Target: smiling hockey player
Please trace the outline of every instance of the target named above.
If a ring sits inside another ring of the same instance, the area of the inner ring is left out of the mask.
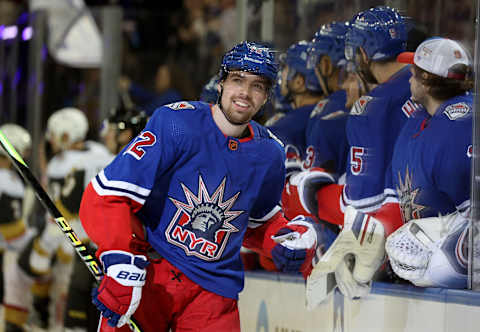
[[[283,146],[269,131],[251,120],[267,101],[277,70],[272,51],[258,43],[242,42],[226,53],[222,61],[222,74],[218,86],[219,96],[218,103],[212,106],[202,102],[178,102],[157,109],[139,136],[117,156],[115,160],[95,177],[84,192],[80,212],[80,217],[87,233],[98,246],[97,254],[103,264],[105,275],[98,289],[94,289],[93,298],[103,316],[100,329],[128,331],[126,324],[132,315],[144,331],[240,331],[237,303],[238,293],[243,289],[243,270],[239,251],[243,244],[273,258],[279,269],[305,271],[311,264],[317,241],[315,226],[310,219],[301,217],[289,222],[285,220],[278,206],[285,177]]]

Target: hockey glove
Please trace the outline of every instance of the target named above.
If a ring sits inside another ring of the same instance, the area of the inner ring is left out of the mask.
[[[457,213],[448,216],[424,218],[413,220],[401,227],[387,238],[386,245],[386,251],[389,257],[392,268],[398,276],[411,282],[417,286],[428,287],[467,288],[467,261],[466,244],[468,237],[468,219]]]
[[[311,218],[300,215],[295,218],[291,221],[283,228],[278,231],[272,238],[277,244],[272,250],[272,258],[278,270],[285,272],[301,272],[306,277],[310,272],[312,268],[312,261],[316,254],[318,248],[319,251],[323,250],[318,245],[321,241],[321,236],[318,231],[318,225]]]
[[[285,148],[286,158],[285,162],[286,174],[286,179],[287,179],[291,176],[303,170],[301,156],[299,151],[298,148],[292,145],[288,144]]]
[[[291,219],[298,215],[309,215],[316,216],[317,214],[318,206],[316,198],[316,193],[322,186],[336,182],[334,176],[326,172],[320,168],[312,168],[306,171],[299,172],[291,176],[286,182],[282,196],[282,207],[286,218]]]
[[[125,251],[113,250],[101,254],[100,259],[104,268],[105,274],[98,288],[93,289],[92,294],[93,302],[101,312],[104,317],[108,320],[108,324],[113,327],[120,327],[128,322],[140,303],[142,292],[142,288],[146,279],[146,267],[149,263],[144,255],[134,255]]]
[[[354,207],[348,206],[345,213],[344,227],[335,241],[325,254],[316,265],[307,281],[307,305],[310,309],[324,300],[320,295],[316,293],[314,285],[320,280],[324,280],[327,274],[334,272],[339,287],[343,294],[350,299],[366,295],[369,290],[369,284],[374,274],[381,265],[384,260],[385,254],[385,232],[382,223],[376,219],[368,215],[358,211]]]

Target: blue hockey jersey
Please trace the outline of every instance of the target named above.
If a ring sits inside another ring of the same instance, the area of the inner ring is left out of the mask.
[[[467,94],[450,99],[442,104],[432,117],[424,109],[418,110],[406,123],[397,140],[392,160],[392,169],[391,178],[399,200],[403,218],[405,222],[414,219],[429,217],[436,217],[439,213],[443,215],[451,213],[458,209],[461,213],[469,208],[472,147],[472,94]]]
[[[116,157],[114,161],[95,177],[92,183],[97,195],[121,196],[140,206],[136,214],[146,228],[148,242],[156,251],[179,269],[189,278],[205,289],[225,297],[236,298],[243,287],[243,268],[240,256],[240,250],[247,227],[254,228],[259,227],[277,211],[285,176],[284,160],[285,156],[282,145],[267,129],[252,121],[248,126],[251,135],[242,139],[225,136],[214,122],[210,105],[202,102],[178,102],[157,109],[140,135]]]
[[[348,113],[345,107],[346,98],[346,94],[344,90],[339,90],[330,95],[328,99],[323,100],[317,103],[316,107],[311,113],[306,132],[306,143],[307,147],[305,160],[303,166],[306,169],[313,167],[320,167],[324,168],[328,171],[340,175],[345,172],[347,153],[348,155],[348,143],[345,129]]]
[[[371,212],[379,208],[384,199],[385,175],[390,164],[395,143],[401,129],[408,118],[414,110],[412,104],[409,100],[411,95],[409,81],[411,74],[408,65],[396,73],[386,82],[381,84],[371,91],[369,95],[363,96],[356,101],[348,117],[346,126],[349,149],[346,172],[346,183],[343,198],[346,203],[365,212]]]
[[[286,147],[290,145],[294,147],[300,154],[301,161],[305,159],[306,143],[306,130],[310,115],[315,108],[316,104],[308,105],[291,110],[277,121],[268,127],[283,143]]]

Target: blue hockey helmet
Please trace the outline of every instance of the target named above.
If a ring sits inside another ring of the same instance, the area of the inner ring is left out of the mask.
[[[349,27],[349,22],[337,22],[333,21],[333,22],[323,25],[315,34],[311,42],[311,45],[308,50],[307,68],[313,68],[316,66],[322,55],[329,55],[334,66],[342,66],[346,64],[345,55],[345,36]]]
[[[354,16],[351,22],[350,28],[346,35],[345,44],[345,56],[347,60],[353,60],[357,50],[360,46],[365,52],[370,60],[375,61],[394,58],[400,53],[405,51],[408,33],[407,28],[407,23],[397,10],[386,6],[378,6],[361,12]]]
[[[274,54],[271,48],[259,43],[245,41],[239,44],[238,44],[224,55],[221,66],[221,78],[223,79],[228,72],[234,70],[238,70],[248,72],[262,76],[268,79],[273,84],[276,78],[278,70],[278,65],[275,60]]]
[[[287,49],[286,53],[282,54],[281,59],[282,64],[284,64],[288,66],[287,82],[291,81],[297,73],[300,73],[305,79],[306,88],[310,91],[321,91],[321,87],[318,79],[315,74],[314,68],[307,68],[307,50],[311,47],[311,43],[307,41],[303,40],[292,45]]]

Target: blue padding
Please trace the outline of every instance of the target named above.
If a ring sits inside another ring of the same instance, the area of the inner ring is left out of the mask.
[[[480,306],[480,292],[476,292],[469,290],[448,289],[438,288],[424,288],[411,285],[402,285],[379,282],[374,282],[372,286],[372,294],[399,297],[429,301],[460,304],[474,306]],[[298,274],[277,273],[264,271],[246,271],[244,275],[248,278],[277,281],[287,283],[303,283],[305,282],[302,276]]]

